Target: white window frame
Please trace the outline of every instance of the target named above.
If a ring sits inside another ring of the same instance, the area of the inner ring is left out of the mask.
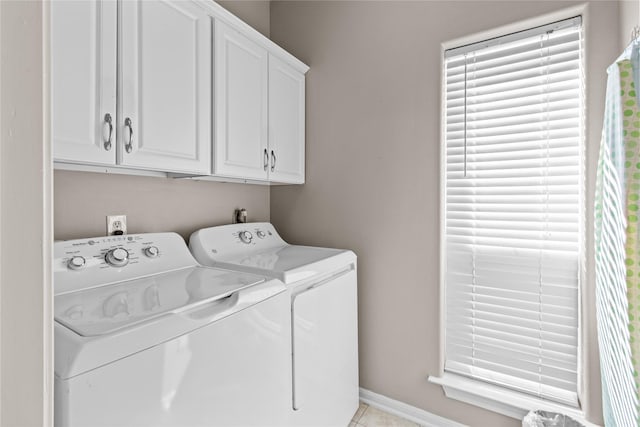
[[[439,373],[427,377],[430,382],[442,386],[447,397],[457,400],[517,419],[522,419],[528,411],[541,409],[566,414],[588,426],[595,425],[586,421],[584,407],[576,408],[540,398],[514,390],[444,371],[445,357],[446,311],[446,170],[446,91],[445,51],[452,49],[492,39],[546,25],[578,16],[582,16],[583,45],[588,16],[587,5],[583,4],[479,33],[442,43],[440,56],[441,84],[440,155],[440,311]],[[580,191],[581,238],[580,253],[581,264],[579,281],[581,289],[585,283],[585,215],[586,211],[585,198],[585,157],[586,150],[585,125],[586,91],[583,91],[582,137],[581,176],[582,185]],[[581,370],[587,356],[583,338],[582,319],[585,308],[584,294],[579,290],[579,315],[577,336],[578,340],[578,396],[580,403],[584,402],[584,390],[589,389],[585,386],[586,376]],[[587,64],[587,53],[583,49],[583,67]]]

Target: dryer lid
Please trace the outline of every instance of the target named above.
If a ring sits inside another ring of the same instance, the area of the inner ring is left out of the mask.
[[[339,254],[342,250],[326,248],[287,245],[277,247],[254,253],[249,252],[241,256],[229,259],[220,258],[220,261],[232,263],[241,266],[252,267],[267,270],[283,272],[321,261]]]
[[[54,296],[54,316],[56,321],[82,336],[88,337],[109,334],[116,331],[158,318],[188,310],[202,304],[208,303],[224,298],[241,289],[264,282],[264,278],[250,274],[234,272],[204,267],[192,267],[139,279],[126,281],[94,288],[61,294]]]
[[[282,280],[286,285],[335,271],[350,263],[354,262],[356,258],[354,253],[346,250],[294,245],[285,245],[276,248],[272,248],[257,252],[250,252],[234,258],[219,258],[211,265],[251,272],[257,274],[262,274]]]

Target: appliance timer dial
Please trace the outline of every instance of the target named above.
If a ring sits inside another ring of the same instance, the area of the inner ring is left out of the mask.
[[[129,253],[125,249],[121,248],[117,248],[110,250],[106,253],[105,258],[106,262],[110,265],[117,267],[121,267],[127,265],[129,261]]]
[[[80,256],[73,256],[68,262],[68,268],[69,268],[73,270],[78,270],[86,266],[86,261],[84,257]]]
[[[251,232],[247,231],[242,231],[239,233],[239,237],[242,242],[248,244],[252,242],[253,236]]]
[[[144,249],[144,253],[147,257],[152,258],[154,258],[158,256],[159,254],[159,249],[155,246],[149,246]]]

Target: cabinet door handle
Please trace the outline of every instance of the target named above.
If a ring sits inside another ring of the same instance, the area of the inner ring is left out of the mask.
[[[106,141],[104,141],[104,148],[106,151],[110,151],[112,144],[112,136],[113,130],[112,117],[109,113],[105,113],[104,119],[105,123],[109,125],[109,130],[108,137]]]
[[[127,153],[131,153],[132,149],[133,139],[133,134],[134,132],[132,127],[132,123],[131,119],[127,117],[125,120],[124,125],[129,128],[129,139],[128,143],[125,144],[125,149]]]
[[[274,151],[275,150],[271,150],[271,172],[274,172],[276,164],[276,157]]]
[[[264,159],[263,170],[266,171],[267,171],[269,160],[268,152],[266,148],[264,150]]]

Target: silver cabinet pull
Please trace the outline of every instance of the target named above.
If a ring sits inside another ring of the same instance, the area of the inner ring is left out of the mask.
[[[132,149],[133,139],[133,134],[134,132],[132,127],[132,123],[131,119],[127,117],[125,120],[124,125],[129,128],[129,139],[128,143],[125,144],[125,149],[127,153],[131,153]]]
[[[104,119],[105,123],[109,125],[109,130],[108,137],[106,141],[104,141],[104,149],[109,152],[112,146],[112,136],[113,130],[112,117],[109,113],[105,113]]]
[[[276,164],[276,157],[274,151],[275,150],[271,150],[271,172],[274,172]]]
[[[268,152],[266,148],[264,150],[264,159],[263,170],[266,171],[267,171],[269,160]]]

